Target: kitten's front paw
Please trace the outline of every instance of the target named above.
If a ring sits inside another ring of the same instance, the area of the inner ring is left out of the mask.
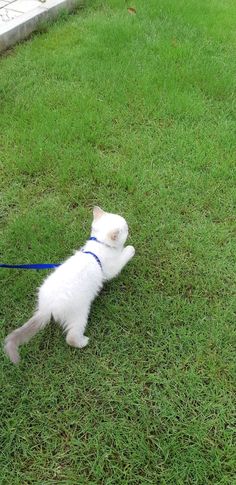
[[[127,246],[125,249],[128,260],[132,259],[134,257],[135,253],[135,249],[134,247],[130,245],[131,246]]]

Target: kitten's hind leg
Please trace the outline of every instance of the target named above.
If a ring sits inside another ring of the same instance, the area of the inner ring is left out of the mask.
[[[80,348],[87,346],[89,339],[87,336],[76,333],[74,330],[69,330],[67,334],[66,339],[67,344],[73,347]]]
[[[66,340],[67,344],[73,347],[81,348],[85,347],[88,343],[89,342],[89,338],[83,334],[86,327],[87,321],[87,315],[83,317],[81,317],[81,316],[72,322],[70,322],[67,326],[68,329],[67,332]]]

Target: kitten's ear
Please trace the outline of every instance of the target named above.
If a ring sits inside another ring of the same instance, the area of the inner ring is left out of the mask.
[[[118,239],[120,231],[119,230],[118,228],[117,230],[111,231],[109,234],[109,236],[112,241],[116,241]]]
[[[103,215],[105,214],[105,210],[104,212],[100,207],[96,206],[95,206],[93,210],[93,215],[94,219],[99,219]]]

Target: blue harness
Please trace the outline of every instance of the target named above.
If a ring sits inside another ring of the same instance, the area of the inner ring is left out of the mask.
[[[4,264],[0,264],[0,268],[17,269],[33,269],[37,270],[44,269],[52,269],[60,266],[62,263],[49,264],[45,263],[40,263],[42,264],[20,264],[14,265]],[[99,265],[102,271],[102,265],[100,260],[96,254],[90,251],[84,251],[82,247],[81,251],[85,254],[88,254],[94,257],[94,258]],[[102,244],[102,242],[96,239],[98,238],[90,236],[89,240],[95,241]]]

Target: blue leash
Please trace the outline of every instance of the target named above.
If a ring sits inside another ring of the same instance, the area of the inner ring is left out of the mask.
[[[20,264],[14,265],[4,264],[0,264],[0,268],[17,269],[32,269],[36,270],[45,269],[52,269],[60,266],[63,263],[59,263],[51,264],[43,263],[41,264]],[[102,270],[102,265],[100,260],[96,254],[90,251],[84,251],[82,248],[81,251],[85,254],[89,254],[93,256],[100,267]],[[90,237],[89,240],[92,240],[100,243],[101,242],[96,239],[96,237]]]
[[[60,264],[22,264],[14,265],[4,264],[0,264],[0,267],[4,268],[15,269],[33,269],[37,270],[42,269],[49,269],[54,268],[60,266]]]

